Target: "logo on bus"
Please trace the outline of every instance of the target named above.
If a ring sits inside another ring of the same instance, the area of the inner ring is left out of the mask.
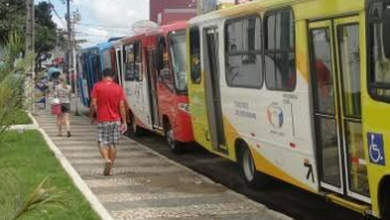
[[[282,128],[282,127],[284,123],[284,116],[282,108],[275,103],[273,103],[267,107],[267,115],[269,123],[275,128]]]
[[[385,166],[385,158],[384,147],[383,138],[382,134],[370,133],[368,133],[367,137],[368,141],[369,151],[370,162],[374,164]]]

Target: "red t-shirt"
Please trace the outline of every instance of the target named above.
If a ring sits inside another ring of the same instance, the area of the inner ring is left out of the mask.
[[[95,84],[90,97],[97,99],[97,121],[102,122],[120,121],[121,118],[120,113],[120,101],[125,101],[125,96],[122,88],[116,83],[112,81],[102,81],[96,84]]]

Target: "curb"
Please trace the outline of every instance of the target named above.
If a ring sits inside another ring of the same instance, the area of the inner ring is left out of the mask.
[[[27,112],[28,116],[31,120],[32,121],[34,126],[38,126],[36,127],[39,128],[39,125],[34,116],[29,112]]]
[[[39,129],[39,125],[35,119],[30,112],[27,112],[28,116],[32,122],[32,124],[15,125],[10,126],[9,129],[10,130],[35,130]]]
[[[49,147],[70,177],[75,185],[84,196],[90,204],[92,208],[102,220],[113,220],[112,216],[108,212],[86,184],[71,164],[57,147],[47,134],[42,128],[38,128],[38,131],[41,133]]]

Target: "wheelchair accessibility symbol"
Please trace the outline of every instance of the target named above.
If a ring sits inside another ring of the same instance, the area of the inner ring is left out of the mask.
[[[370,133],[368,133],[367,140],[368,138],[369,153],[370,161],[371,163],[380,165],[385,166],[385,158],[384,147],[383,138],[382,134]]]

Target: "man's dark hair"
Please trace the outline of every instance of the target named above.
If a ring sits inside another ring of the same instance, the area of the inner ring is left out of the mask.
[[[109,68],[105,68],[107,69],[104,69],[103,73],[103,77],[113,77],[113,73],[111,69]]]

